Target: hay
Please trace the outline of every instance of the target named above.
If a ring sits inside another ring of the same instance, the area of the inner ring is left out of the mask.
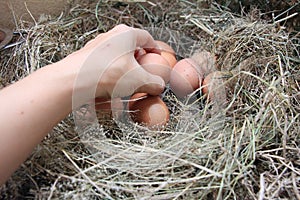
[[[234,14],[217,4],[213,4],[207,9],[200,9],[201,3],[192,3],[188,1],[169,1],[150,3],[100,2],[96,4],[83,4],[74,5],[70,12],[55,19],[47,18],[28,28],[25,23],[21,23],[17,31],[21,34],[14,39],[22,44],[1,51],[1,85],[5,86],[29,74],[36,69],[57,61],[84,45],[88,40],[120,23],[151,30],[156,26],[168,31],[167,38],[181,57],[193,54],[195,48],[211,52],[217,57],[216,68],[230,75],[225,78],[228,105],[221,114],[210,113],[212,107],[201,98],[194,98],[189,103],[180,101],[167,89],[164,94],[164,99],[172,113],[170,122],[164,131],[159,132],[146,130],[134,124],[126,123],[117,124],[111,120],[101,121],[102,126],[90,127],[89,131],[94,137],[97,129],[99,140],[86,137],[84,141],[77,132],[71,115],[57,126],[53,130],[36,149],[31,156],[0,190],[0,198],[6,199],[21,198],[63,199],[68,198],[83,199],[273,199],[299,199],[300,171],[300,122],[299,118],[300,108],[300,71],[300,42],[299,33],[289,32],[277,23],[271,23],[257,17],[257,9],[244,16]],[[196,42],[190,49],[178,42],[182,35]],[[91,154],[89,146],[97,149]]]

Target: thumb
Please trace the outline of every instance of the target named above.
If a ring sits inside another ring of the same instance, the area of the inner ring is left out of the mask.
[[[134,93],[139,92],[147,93],[151,95],[158,95],[162,93],[164,89],[165,85],[165,84],[164,80],[160,77],[152,74],[148,72],[143,68],[135,61],[128,63],[131,69],[124,74],[123,74],[121,78],[119,78],[112,91],[111,94],[112,97],[122,97],[126,96],[131,95]]]
[[[144,73],[141,77],[145,78],[143,79],[145,80],[143,85],[137,88],[136,92],[146,93],[152,95],[160,95],[163,91],[165,87],[165,83],[163,79],[160,76],[154,75],[150,73],[145,70],[144,69]]]
[[[151,95],[160,95],[163,91],[165,87],[165,83],[162,77],[152,74],[147,71],[134,59],[132,65],[137,70],[133,70],[136,72],[135,76],[136,76],[138,80],[136,83],[139,84],[135,92],[138,92],[147,93]]]

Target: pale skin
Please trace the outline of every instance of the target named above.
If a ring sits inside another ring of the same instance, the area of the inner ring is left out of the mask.
[[[145,92],[154,95],[160,94],[164,88],[164,82],[162,78],[151,74],[147,72],[135,61],[133,49],[140,47],[149,49],[149,51],[159,53],[156,45],[153,39],[148,32],[138,29],[131,28],[124,25],[119,25],[106,33],[101,34],[91,41],[86,44],[83,48],[77,51],[58,62],[44,67],[21,80],[1,90],[0,93],[0,187],[30,154],[34,148],[51,130],[56,125],[68,115],[74,107],[74,98],[72,103],[72,97],[75,90],[77,94],[83,94],[83,98],[76,101],[75,107],[80,105],[93,98],[98,97],[110,98],[112,95],[117,96],[124,96],[132,94],[132,89],[137,88],[136,92]],[[121,87],[120,91],[115,89],[116,84],[121,77],[130,71],[133,71],[128,76],[127,87]],[[114,39],[125,36],[124,43],[116,45]],[[90,74],[97,74],[101,73],[101,79],[93,79],[89,78]],[[86,95],[86,91],[94,87],[95,89],[94,96]],[[88,70],[82,71],[85,61],[89,61]],[[110,58],[108,52],[114,52],[115,55],[120,54],[118,58],[114,57]],[[75,83],[80,71],[83,80]],[[88,57],[92,53],[97,54],[98,59],[95,62],[93,56]],[[110,63],[108,68],[103,63]]]

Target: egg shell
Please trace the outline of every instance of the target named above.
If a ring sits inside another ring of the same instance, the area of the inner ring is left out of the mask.
[[[137,93],[133,94],[130,98],[130,102],[129,100],[128,105],[129,110],[131,110],[132,106],[136,101],[146,98],[148,95],[147,93]]]
[[[162,57],[161,55],[153,53],[148,53],[139,57],[138,62],[144,69],[152,74],[162,77],[166,84],[167,83],[168,83],[170,79],[171,68],[167,60]]]
[[[209,101],[225,101],[226,99],[226,93],[225,86],[223,80],[224,75],[220,71],[216,71],[207,75],[204,79],[202,85],[202,92],[205,97]]]
[[[193,60],[189,58],[185,58],[185,59],[180,60],[174,67],[171,73],[170,80],[170,85],[171,89],[175,94],[177,96],[181,98],[184,97],[199,88],[199,79],[202,80],[201,74],[198,74],[197,69],[196,71],[197,65]]]
[[[131,101],[129,105],[130,115],[133,121],[142,125],[146,125],[150,130],[162,130],[169,120],[170,114],[168,109],[166,105],[161,99],[159,96],[150,96],[144,93],[137,93],[131,97]],[[140,99],[140,98],[146,96],[146,98],[144,98]]]
[[[175,56],[175,55],[172,54],[168,52],[163,52],[165,51],[161,52],[161,56],[167,60],[171,68],[173,68],[177,62],[177,60]]]
[[[95,108],[98,119],[110,119],[114,117],[120,117],[124,109],[124,105],[121,98],[110,99],[106,98],[97,97],[96,99],[95,97]]]
[[[157,40],[156,39],[157,46],[158,44],[160,51],[161,49],[161,56],[165,58],[168,62],[172,69],[174,66],[177,62],[176,55],[175,57],[175,52],[171,46],[164,42]]]
[[[164,42],[159,40],[155,40],[156,43],[161,51],[170,53],[174,55],[175,55],[175,52],[173,48],[168,44]]]

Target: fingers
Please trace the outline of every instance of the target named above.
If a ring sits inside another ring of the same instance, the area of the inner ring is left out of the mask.
[[[96,37],[85,44],[85,47],[91,47],[96,46],[100,43],[108,39],[113,37],[116,34],[121,33],[127,31],[134,28],[132,28],[127,26],[123,24],[121,24],[114,27],[114,28],[109,31],[105,33],[102,33],[96,36]]]
[[[160,52],[161,52],[159,47],[153,38],[150,34],[150,33],[145,30],[140,29],[136,28],[129,27],[123,24],[119,24],[121,25],[118,25],[111,30],[112,33],[118,33],[126,31],[133,31],[135,35],[136,45],[136,47],[140,47],[145,49],[147,52],[151,52],[160,54]]]
[[[113,79],[107,80],[105,84],[106,88],[102,88],[110,95],[120,97],[129,95],[133,92],[144,92],[153,95],[159,95],[164,91],[165,84],[162,78],[148,72],[138,64],[134,56],[135,49],[142,48],[149,52],[161,53],[160,52],[159,48],[153,38],[147,31],[122,25],[119,25],[107,32],[99,35],[85,46],[89,50],[94,51],[94,46],[98,48],[99,44],[103,44],[99,51],[106,55],[105,59],[113,61],[113,67],[106,69],[107,75],[110,74]]]
[[[112,29],[106,33],[99,34],[99,35],[92,40],[89,41],[85,46],[86,48],[96,46],[100,43],[111,38],[116,35],[120,34],[121,33],[129,32],[131,31],[132,38],[135,43],[135,48],[141,47],[142,48],[149,52],[160,54],[161,52],[160,48],[159,47],[153,38],[150,34],[150,33],[145,30],[130,27],[123,24],[121,24],[116,26]]]
[[[109,31],[112,32],[121,32],[126,31],[134,28],[128,26],[124,24],[120,24],[114,27],[114,28]]]
[[[139,69],[137,70],[133,70],[137,73],[132,77],[134,81],[135,80],[136,80],[134,88],[138,87],[139,88],[135,91],[138,92],[143,92],[147,93],[151,95],[158,95],[162,93],[164,89],[165,85],[165,83],[161,77],[152,74],[143,69],[136,61],[135,59],[134,59],[130,61],[134,69]],[[132,31],[136,43],[135,45],[136,49],[138,47],[145,49],[147,52],[151,52],[160,54],[161,51],[160,51],[159,47],[153,38],[150,34],[150,33],[145,30],[130,27],[121,24],[117,26],[111,30],[112,34],[116,34],[121,32]],[[140,87],[138,86],[141,85]]]

